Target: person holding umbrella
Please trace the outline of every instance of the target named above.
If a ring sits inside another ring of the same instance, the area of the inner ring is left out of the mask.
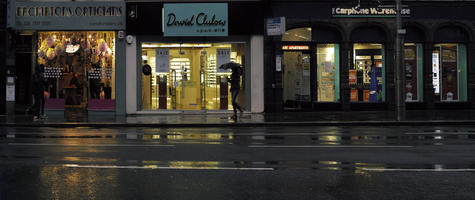
[[[236,101],[236,99],[239,93],[240,89],[240,81],[241,83],[240,77],[242,74],[242,70],[243,72],[241,65],[238,63],[233,62],[229,62],[220,66],[220,68],[225,69],[231,69],[232,71],[231,78],[227,80],[231,85],[230,91],[232,96],[232,103],[234,114],[234,118],[238,117],[237,116],[237,110],[239,110],[241,114],[243,111],[242,109]]]

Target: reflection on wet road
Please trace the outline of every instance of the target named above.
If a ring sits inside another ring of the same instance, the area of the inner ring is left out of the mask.
[[[188,128],[184,129],[126,128],[119,129],[107,128],[14,128],[2,129],[0,133],[0,189],[0,199],[63,199],[67,197],[78,197],[75,199],[157,199],[188,199],[196,194],[201,198],[220,199],[252,199],[252,195],[261,194],[260,199],[294,199],[298,197],[305,199],[314,199],[310,192],[318,191],[317,197],[324,199],[352,199],[351,195],[343,197],[339,196],[339,192],[357,193],[378,190],[395,193],[387,199],[398,198],[397,194],[417,193],[412,187],[418,187],[423,190],[433,191],[429,184],[422,186],[416,182],[427,183],[444,179],[449,186],[465,187],[467,192],[474,183],[475,159],[473,155],[475,148],[475,127],[293,127],[261,128]],[[143,194],[138,191],[153,190],[152,186],[164,189],[156,194]],[[224,184],[232,190],[218,194],[204,193],[221,189]],[[379,184],[388,184],[390,188],[379,188]],[[26,189],[31,193],[24,193],[24,185],[34,187]],[[375,199],[386,199],[375,193]],[[444,188],[436,193],[449,192]],[[429,173],[437,173],[438,180]],[[405,183],[404,189],[396,188]],[[288,187],[289,183],[300,187]],[[422,178],[415,182],[412,177]],[[472,191],[462,194],[473,195]],[[417,173],[412,176],[405,173]],[[274,186],[263,192],[268,186]],[[116,192],[122,190],[129,192]]]

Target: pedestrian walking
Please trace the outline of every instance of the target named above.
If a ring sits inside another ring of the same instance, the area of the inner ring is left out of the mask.
[[[224,64],[219,67],[225,69],[231,69],[232,71],[230,79],[228,79],[228,81],[231,85],[230,91],[232,96],[232,103],[234,114],[233,118],[237,119],[237,110],[239,110],[241,114],[243,111],[241,107],[236,101],[238,95],[240,90],[241,78],[242,73],[243,71],[241,65],[237,63],[232,62]]]
[[[44,97],[45,89],[44,84],[45,86],[44,71],[44,64],[39,64],[41,65],[37,65],[32,81],[33,85],[32,87],[32,91],[34,99],[34,107],[33,105],[34,115],[33,120],[36,121],[47,118],[44,112],[45,99]]]

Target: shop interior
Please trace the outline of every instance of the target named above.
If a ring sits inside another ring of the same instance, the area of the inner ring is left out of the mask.
[[[37,62],[44,65],[44,74],[47,85],[45,88],[46,103],[45,108],[50,109],[60,108],[66,106],[74,106],[82,108],[90,108],[97,107],[105,109],[114,109],[115,89],[115,33],[110,31],[79,31],[75,32],[65,31],[56,31],[52,32],[38,32],[38,51]]]
[[[220,65],[229,62],[239,63],[244,70],[245,47],[245,43],[206,43],[202,44],[190,43],[142,43],[142,63],[143,69],[150,68],[142,71],[142,110],[158,110],[162,109],[171,110],[232,110],[230,85],[227,81],[231,74],[231,69],[224,70],[219,68]],[[243,73],[241,77],[241,90],[238,96],[237,101],[241,106],[245,106],[245,93],[244,82],[245,78]]]
[[[355,102],[384,102],[384,80],[383,49],[381,44],[363,43],[365,44],[358,43],[354,43],[353,60],[353,64],[349,70],[350,96],[350,101]]]

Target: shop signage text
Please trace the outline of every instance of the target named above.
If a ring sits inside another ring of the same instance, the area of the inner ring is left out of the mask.
[[[163,21],[163,26],[164,36],[228,36],[228,7],[227,3],[189,3],[187,4],[164,4]]]
[[[98,17],[109,16],[123,16],[123,8],[119,6],[118,7],[112,6],[102,6],[96,7],[92,6],[86,7],[74,7],[68,6],[70,7],[62,6],[53,7],[35,6],[16,6],[16,17],[61,17],[84,16]]]
[[[285,33],[286,29],[286,24],[285,17],[278,17],[274,18],[271,18],[267,19],[267,35],[271,36],[282,35]]]
[[[282,45],[282,50],[308,50],[311,48],[307,45]]]
[[[18,2],[11,0],[9,11],[11,15],[10,18],[10,23],[13,29],[18,30],[118,30],[125,29],[125,2],[93,2],[89,1],[85,2],[45,2],[41,1],[29,2]]]
[[[395,8],[379,8],[373,7],[371,8],[362,8],[358,9],[352,8],[332,8],[332,16],[335,17],[395,17],[397,13]],[[404,8],[402,9],[401,10],[401,16],[406,17],[411,15],[411,10],[408,8]]]

